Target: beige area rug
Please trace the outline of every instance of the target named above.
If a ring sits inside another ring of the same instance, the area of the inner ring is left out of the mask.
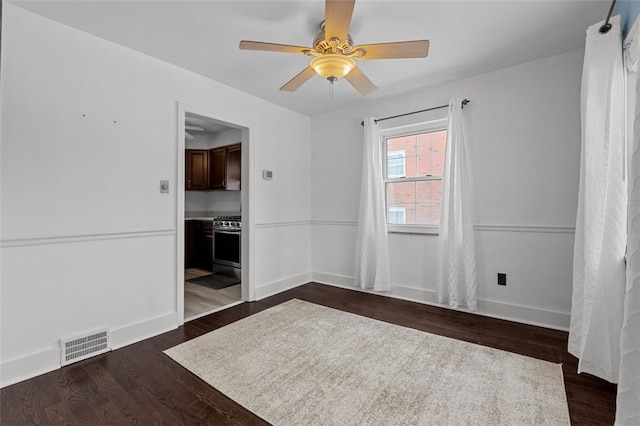
[[[241,405],[274,425],[472,425],[570,425],[561,365],[419,331],[294,299],[251,316],[167,350],[166,354]]]

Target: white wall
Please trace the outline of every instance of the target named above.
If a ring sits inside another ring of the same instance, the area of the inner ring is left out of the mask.
[[[2,17],[1,106],[1,221],[2,255],[0,318],[0,379],[2,386],[58,367],[57,339],[104,327],[111,328],[115,348],[177,326],[176,272],[178,211],[176,190],[178,155],[178,102],[212,111],[217,120],[249,126],[252,163],[248,184],[252,192],[248,230],[254,241],[251,285],[259,296],[310,280],[310,119],[182,69],[24,11],[13,4],[4,4]],[[275,171],[273,181],[262,181],[260,170],[267,167]],[[159,194],[159,180],[170,179],[170,194]],[[284,237],[272,230],[282,228]]]
[[[209,149],[209,138],[210,136],[206,134],[198,133],[193,132],[192,136],[195,137],[190,140],[185,137],[185,149]]]
[[[206,216],[228,214],[235,214],[241,212],[241,191],[187,191],[185,194],[185,212],[191,213],[191,216]]]
[[[240,143],[242,139],[241,132],[239,129],[229,129],[210,135],[209,136],[210,148],[225,146]]]
[[[311,125],[312,161],[312,252],[313,280],[353,288],[355,240],[357,226],[362,150],[362,128],[360,123],[365,116],[384,117],[444,104],[452,97],[470,98],[471,102],[464,110],[467,134],[472,146],[472,158],[477,207],[476,230],[479,313],[564,329],[568,327],[572,279],[572,252],[577,201],[580,146],[579,99],[583,50],[578,50],[456,82],[419,90],[314,118]],[[423,235],[389,234],[392,262],[393,296],[435,304],[435,283],[437,236]],[[403,118],[402,122],[431,120],[436,112]],[[497,272],[507,273],[507,287],[496,286]],[[391,127],[400,124],[400,120],[391,120],[380,124]]]

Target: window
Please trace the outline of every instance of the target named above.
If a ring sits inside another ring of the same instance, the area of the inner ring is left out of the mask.
[[[385,153],[384,175],[385,179],[387,220],[391,231],[413,232],[419,229],[429,230],[439,227],[440,217],[440,204],[442,193],[442,180],[447,132],[445,119],[429,123],[386,131],[381,131]]]
[[[400,178],[406,176],[406,168],[405,170],[406,163],[405,150],[397,150],[393,151],[387,151],[387,176],[390,178]]]
[[[389,207],[388,212],[388,224],[406,224],[406,207]]]

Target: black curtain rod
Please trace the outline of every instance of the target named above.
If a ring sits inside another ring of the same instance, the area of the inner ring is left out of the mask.
[[[610,19],[615,5],[617,0],[613,0],[604,24],[600,27],[599,32],[602,34],[606,34],[612,27],[612,26],[609,22]]]
[[[382,121],[390,119],[397,118],[414,114],[430,111],[448,107],[449,105],[447,104],[417,111],[410,112],[393,116],[376,119],[375,118],[374,123],[379,123],[377,122]],[[470,102],[470,100],[466,99],[465,98],[462,102],[462,108]],[[364,122],[362,120],[361,125],[364,125]]]

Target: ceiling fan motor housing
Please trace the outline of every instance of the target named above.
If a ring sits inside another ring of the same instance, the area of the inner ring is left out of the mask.
[[[312,45],[315,51],[313,54],[321,55],[331,53],[340,53],[348,56],[352,51],[354,45],[353,40],[350,34],[348,33],[345,41],[334,38],[327,40],[326,39],[324,28],[324,20],[321,25],[321,30],[314,38]]]

